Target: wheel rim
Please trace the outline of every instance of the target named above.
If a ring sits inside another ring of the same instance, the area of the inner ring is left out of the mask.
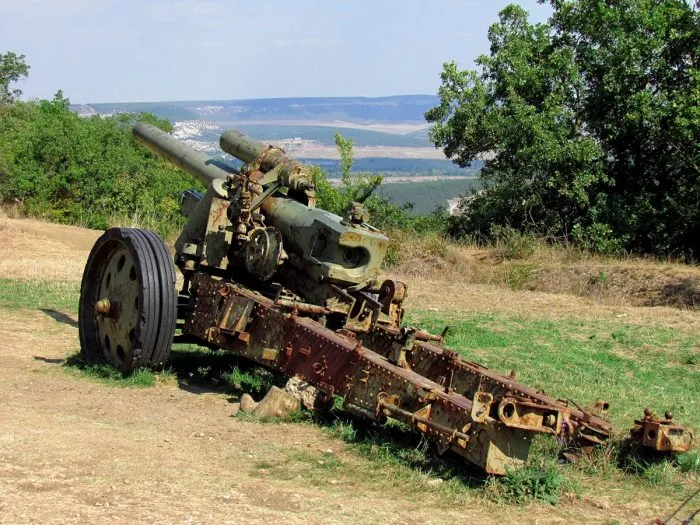
[[[106,359],[120,367],[134,360],[134,344],[137,339],[141,304],[139,274],[132,252],[123,243],[113,242],[106,251],[97,271],[94,298],[94,311],[98,340]]]

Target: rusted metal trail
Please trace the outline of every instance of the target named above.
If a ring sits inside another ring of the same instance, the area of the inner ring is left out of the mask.
[[[514,378],[500,374],[480,365],[461,358],[453,351],[426,341],[419,335],[418,339],[404,355],[406,365],[419,374],[436,382],[445,388],[452,390],[468,398],[473,398],[479,392],[487,392],[495,398],[513,397],[542,406],[560,410],[563,414],[565,425],[561,432],[565,437],[575,439],[582,445],[600,444],[608,440],[613,429],[608,421],[586,410],[569,406],[568,401],[553,398],[542,392],[517,382]],[[378,328],[372,332],[361,335],[363,343],[379,354],[388,357],[394,354],[397,342],[401,345],[403,334],[398,330],[383,328]],[[442,338],[435,337],[438,341]]]
[[[562,422],[560,411],[547,408],[547,413],[538,419],[509,424],[509,418],[493,418],[470,399],[411,370],[391,363],[384,357],[354,341],[322,326],[315,320],[280,311],[272,300],[233,283],[214,279],[206,274],[196,272],[191,281],[192,302],[183,332],[282,372],[300,377],[330,395],[344,396],[346,407],[379,421],[388,416],[402,421],[436,440],[441,450],[452,450],[489,473],[503,474],[507,468],[520,465],[526,459],[532,436],[536,432],[556,433]],[[517,405],[519,401],[514,399],[507,402]]]

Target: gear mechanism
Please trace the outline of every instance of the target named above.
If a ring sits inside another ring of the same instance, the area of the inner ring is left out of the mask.
[[[279,264],[283,254],[282,243],[282,237],[279,231],[274,228],[269,227],[267,228],[255,228],[249,235],[245,248],[245,266],[247,271],[262,281],[266,281],[270,279],[275,272]]]

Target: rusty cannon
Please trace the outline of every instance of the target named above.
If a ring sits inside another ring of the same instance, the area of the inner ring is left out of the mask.
[[[79,318],[82,357],[91,362],[110,362],[127,374],[140,367],[163,367],[174,341],[186,340],[234,353],[273,370],[305,380],[328,397],[340,396],[347,411],[376,423],[390,418],[403,422],[435,441],[440,452],[451,450],[490,474],[501,474],[524,463],[534,434],[547,434],[585,446],[603,443],[611,436],[611,424],[594,413],[521,384],[513,376],[502,375],[464,359],[445,347],[443,337],[403,324],[406,284],[379,276],[389,239],[370,224],[360,205],[345,218],[315,207],[315,191],[311,168],[290,157],[279,148],[258,143],[233,130],[221,135],[221,148],[245,162],[240,170],[228,169],[149,124],[138,124],[133,128],[134,138],[206,184],[206,192],[185,191],[181,197],[181,212],[189,219],[176,242],[174,259],[156,233],[142,229],[112,228],[100,237],[90,253],[82,279]],[[176,288],[176,267],[182,275],[182,288]]]

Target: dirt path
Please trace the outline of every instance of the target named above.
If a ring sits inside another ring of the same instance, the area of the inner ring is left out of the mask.
[[[58,321],[39,311],[0,308],[0,523],[397,523],[413,524],[426,523],[603,523],[611,518],[630,523],[643,523],[664,512],[668,504],[603,500],[586,497],[553,507],[539,503],[524,507],[494,504],[475,496],[456,506],[432,485],[409,486],[405,480],[386,478],[375,486],[363,479],[362,473],[382,474],[377,466],[360,457],[322,429],[308,424],[263,424],[232,418],[230,399],[222,394],[188,391],[168,382],[151,388],[123,388],[102,384],[67,372],[60,363],[78,349],[77,331],[69,316]],[[79,281],[83,262],[97,232],[27,221],[0,220],[0,277]],[[341,466],[330,473],[318,468],[331,456]]]

